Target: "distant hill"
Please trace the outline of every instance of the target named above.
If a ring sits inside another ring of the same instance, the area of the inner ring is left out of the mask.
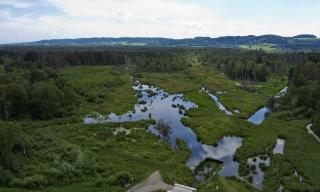
[[[320,39],[313,35],[303,34],[292,37],[285,37],[274,35],[268,35],[256,36],[252,35],[246,36],[228,36],[215,38],[205,37],[201,37],[181,39],[159,38],[149,38],[133,37],[111,38],[89,38],[67,39],[60,39],[44,40],[33,42],[22,43],[14,44],[9,44],[16,46],[150,46],[173,47],[239,47],[253,49],[280,50],[320,50]]]
[[[313,38],[317,38],[317,36],[309,34],[302,34],[300,35],[294,36],[294,38],[308,38],[312,39]]]

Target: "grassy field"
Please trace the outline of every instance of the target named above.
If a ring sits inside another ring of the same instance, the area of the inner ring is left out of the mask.
[[[123,172],[127,172],[133,177],[133,182],[129,187],[136,183],[141,181],[147,177],[156,170],[160,170],[165,181],[172,184],[175,182],[191,184],[192,180],[192,176],[191,172],[184,164],[191,154],[184,146],[180,146],[179,150],[173,151],[167,144],[159,142],[159,139],[145,131],[145,129],[149,123],[147,122],[125,123],[126,124],[84,125],[81,123],[75,123],[68,120],[64,120],[48,122],[23,122],[24,132],[32,141],[30,147],[33,151],[30,157],[23,167],[23,174],[33,176],[37,175],[42,177],[43,180],[33,180],[35,187],[41,184],[44,188],[47,185],[55,185],[45,190],[52,191],[100,191],[104,189],[108,191],[124,191],[127,189],[112,183],[112,178],[117,174]],[[132,132],[129,134],[121,133],[114,136],[113,131],[120,127],[126,128]],[[84,166],[82,168],[77,166],[79,162]],[[24,180],[22,181],[16,180],[16,182],[27,182]]]
[[[89,114],[97,112],[101,114],[108,114],[112,112],[119,114],[119,113],[123,113],[133,108],[133,105],[136,101],[135,95],[132,89],[134,82],[130,77],[128,73],[125,69],[117,67],[103,66],[98,66],[94,67],[76,67],[68,68],[64,69],[61,73],[62,75],[67,81],[76,91],[79,96],[80,108],[79,114]]]
[[[69,84],[77,91],[79,110],[71,118],[48,121],[30,121],[12,122],[21,127],[30,145],[30,156],[25,160],[22,173],[15,175],[16,179],[12,181],[22,185],[26,182],[34,184],[36,189],[30,189],[0,188],[0,191],[122,191],[129,189],[120,186],[114,182],[116,176],[124,172],[129,174],[134,180],[129,187],[148,177],[153,172],[159,169],[165,181],[172,184],[176,182],[192,186],[193,180],[192,172],[184,164],[191,155],[182,143],[178,150],[173,150],[166,144],[145,130],[150,122],[143,122],[115,124],[91,125],[83,125],[82,120],[83,115],[97,113],[106,114],[113,112],[120,114],[132,109],[136,101],[135,92],[131,89],[134,81],[124,67],[76,67],[64,69],[60,72]],[[289,190],[314,189],[320,189],[320,164],[318,163],[320,146],[305,130],[308,120],[296,120],[292,121],[280,120],[278,112],[271,114],[262,125],[256,126],[249,124],[246,119],[259,108],[265,105],[268,99],[275,95],[288,83],[285,78],[274,76],[264,83],[258,83],[250,85],[255,88],[256,93],[252,93],[242,88],[223,74],[210,67],[203,66],[195,62],[187,71],[176,73],[142,73],[140,81],[158,86],[171,93],[184,93],[186,98],[200,106],[187,112],[189,118],[183,119],[184,123],[193,129],[203,143],[213,144],[226,135],[240,136],[244,138],[243,144],[236,154],[236,158],[243,164],[251,157],[261,154],[269,154],[271,158],[271,166],[266,170],[264,191],[276,191],[280,185],[280,180]],[[254,188],[239,180],[232,178],[225,178],[216,176],[212,181],[199,187],[200,191],[215,191],[218,185],[219,191],[256,191]],[[226,93],[217,95],[222,102],[229,110],[238,109],[241,113],[228,116],[217,108],[214,102],[205,93],[199,92],[201,86],[205,86],[213,93],[221,91]],[[286,139],[284,155],[272,155],[271,152],[278,136]],[[114,129],[123,128],[131,129],[130,134],[113,134]],[[299,182],[293,174],[295,169],[302,175],[304,182]],[[0,173],[8,174],[3,169]]]
[[[270,44],[264,43],[266,44],[262,44],[246,45],[240,45],[240,48],[254,50],[262,50],[270,53],[271,52],[275,52],[280,51],[278,47],[277,49],[274,44]]]
[[[237,192],[246,192],[250,191],[251,192],[255,192],[259,191],[251,186],[233,178],[229,178],[219,177],[218,176],[213,178],[212,182],[211,182],[200,187],[200,190],[206,192],[218,191]]]

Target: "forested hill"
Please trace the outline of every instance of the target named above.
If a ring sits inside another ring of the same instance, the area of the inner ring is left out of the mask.
[[[280,50],[320,50],[320,39],[313,35],[304,34],[291,37],[284,37],[275,35],[249,36],[228,36],[215,38],[205,37],[201,37],[182,39],[158,38],[135,38],[131,37],[115,38],[90,38],[68,39],[60,39],[44,40],[33,42],[14,44],[10,45],[37,46],[41,45],[46,46],[93,46],[91,45],[100,46],[153,46],[176,47],[191,47],[189,46],[198,47],[239,47],[251,49]]]

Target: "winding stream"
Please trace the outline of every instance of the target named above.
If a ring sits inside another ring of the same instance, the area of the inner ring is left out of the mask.
[[[232,115],[233,113],[226,108],[219,100],[219,99],[215,94],[214,96],[211,92],[210,94],[210,91],[203,87],[202,87],[200,91],[203,92],[205,92],[216,104],[216,105],[220,110],[224,112],[228,115]],[[238,110],[233,111],[236,113],[240,113],[240,111]],[[221,94],[224,92],[217,92]]]

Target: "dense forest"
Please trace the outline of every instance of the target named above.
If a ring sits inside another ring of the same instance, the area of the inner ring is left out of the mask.
[[[206,65],[213,66],[217,68],[226,74],[233,79],[246,81],[263,82],[267,80],[271,73],[283,75],[287,74],[290,68],[298,64],[305,63],[316,60],[320,58],[320,54],[311,52],[307,53],[302,52],[290,53],[285,52],[281,53],[267,53],[263,51],[249,51],[238,49],[214,49],[212,50],[205,50],[201,52],[201,61]]]
[[[62,77],[52,68],[38,62],[29,62],[7,61],[4,68],[5,72],[0,74],[0,118],[3,120],[8,120],[26,118],[30,117],[34,119],[49,119],[67,115],[76,104],[76,99],[73,90],[67,85]]]
[[[320,64],[318,59],[314,60],[306,63],[299,64],[292,68],[291,69],[289,75],[289,92],[287,96],[283,98],[282,104],[284,104],[283,109],[288,110],[284,115],[284,117],[289,118],[312,118],[314,123],[313,130],[320,136]]]
[[[8,57],[14,61],[11,65],[20,65],[18,66],[28,65],[35,62],[43,64],[49,64],[51,68],[56,68],[56,69],[70,66],[93,65],[120,65],[125,63],[125,59],[124,54],[120,52],[106,51],[80,51],[82,52],[74,51],[73,52],[67,51],[17,51],[11,52],[4,52],[0,55],[4,55]]]
[[[186,53],[143,53],[145,54],[140,54],[132,57],[128,62],[129,66],[132,62],[133,69],[137,72],[165,72],[182,71],[186,69],[190,62],[188,58]]]
[[[159,50],[155,52],[146,51],[139,52],[127,51],[129,52],[114,51],[25,51],[3,52],[0,54],[8,58],[6,63],[4,59],[0,62],[4,63],[7,68],[14,67],[25,68],[29,68],[33,65],[37,65],[36,63],[43,65],[47,65],[52,68],[57,69],[74,66],[92,66],[115,65],[128,65],[133,68],[138,72],[144,71],[149,72],[168,72],[184,70],[189,63],[187,59],[186,52],[180,51],[171,52],[167,50],[163,51]]]

